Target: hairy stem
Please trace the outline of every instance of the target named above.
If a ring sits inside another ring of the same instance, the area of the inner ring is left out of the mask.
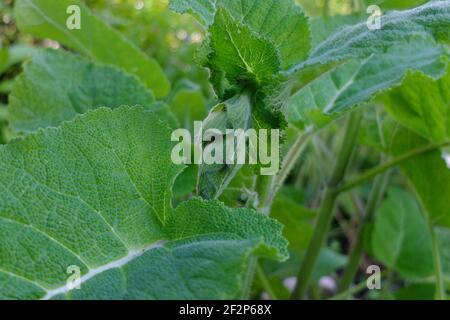
[[[256,257],[251,257],[248,264],[246,272],[244,276],[243,288],[241,296],[242,299],[248,299],[250,294],[251,288],[254,280],[255,272],[257,272],[258,260]],[[258,176],[256,184],[256,190],[260,198],[260,204],[261,204],[265,203],[269,193],[272,182],[273,176]],[[269,212],[264,211],[266,207],[260,205],[258,211],[262,214],[269,214]]]
[[[257,190],[256,190],[259,196],[259,200],[258,211],[264,214],[268,215],[270,212],[270,208],[265,205],[270,195],[271,186],[273,183],[274,177],[272,176],[259,176],[258,179],[257,186]]]
[[[353,245],[348,263],[341,280],[340,291],[343,294],[348,291],[358,270],[360,262],[364,252],[364,237],[371,222],[372,222],[379,204],[385,192],[389,177],[389,171],[382,176],[377,177],[374,183],[366,209],[365,215],[358,230],[357,236]]]
[[[253,256],[251,256],[248,261],[247,270],[243,278],[242,288],[241,293],[241,297],[239,297],[243,300],[248,300],[250,296],[252,286],[254,278],[257,262],[258,264],[257,257]]]
[[[375,168],[369,170],[357,177],[347,182],[336,190],[340,193],[347,191],[366,182],[371,180],[378,175],[383,173],[389,169],[398,165],[406,161],[433,151],[438,150],[442,148],[450,145],[450,141],[445,142],[436,144],[431,144],[414,149],[407,152]]]
[[[367,280],[365,279],[351,287],[347,290],[342,292],[340,292],[328,299],[329,300],[346,300],[350,297],[355,295],[366,289],[367,289]],[[384,271],[381,273],[381,277],[383,280],[386,276],[388,272]]]
[[[311,278],[313,269],[323,245],[332,221],[335,204],[338,194],[336,191],[336,187],[343,179],[355,146],[357,135],[361,121],[361,112],[358,110],[349,115],[346,125],[346,129],[341,150],[336,161],[331,178],[328,183],[322,203],[319,212],[318,217],[312,238],[310,242],[297,277],[297,284],[290,299],[302,299],[306,292]]]
[[[283,161],[282,167],[280,173],[273,179],[268,196],[262,204],[263,206],[262,212],[270,212],[271,207],[276,196],[280,188],[284,183],[303,151],[307,141],[309,140],[313,131],[312,127],[309,127],[305,132],[298,137],[290,149]]]
[[[432,251],[434,266],[434,270],[436,281],[435,280],[436,286],[436,300],[446,300],[446,292],[444,279],[442,267],[441,256],[440,256],[438,240],[437,241],[435,231],[430,219],[428,219],[429,223],[428,222],[429,227],[432,244]]]
[[[342,292],[340,292],[334,296],[329,299],[330,300],[347,300],[348,298],[349,297],[354,295],[362,291],[367,288],[367,285],[366,280],[364,280],[356,285]]]

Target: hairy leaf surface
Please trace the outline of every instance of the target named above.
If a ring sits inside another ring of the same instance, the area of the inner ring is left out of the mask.
[[[214,72],[223,72],[229,82],[233,83],[246,82],[256,85],[267,85],[272,80],[272,76],[278,72],[280,63],[276,49],[268,40],[258,36],[254,33],[246,26],[233,19],[224,9],[219,9],[209,30],[210,34],[210,46],[211,52],[208,57],[209,58],[208,65]]]
[[[432,1],[417,8],[404,11],[394,11],[383,15],[381,30],[369,30],[365,21],[355,25],[341,28],[323,42],[314,48],[309,59],[291,68],[285,75],[291,80],[292,92],[294,96],[289,116],[295,124],[304,119],[307,112],[306,122],[312,122],[322,126],[330,121],[329,114],[347,111],[353,106],[369,99],[377,92],[385,90],[398,83],[402,80],[403,75],[408,69],[419,70],[436,78],[438,67],[444,63],[436,59],[437,51],[442,50],[438,43],[449,43],[450,37],[450,1]],[[332,86],[329,96],[325,96],[320,92],[311,94],[309,86],[319,87],[325,85]],[[417,61],[413,64],[409,63],[410,56],[412,61]],[[301,99],[306,99],[305,104]]]
[[[35,54],[31,62],[25,65],[24,72],[16,79],[10,98],[9,109],[11,126],[16,129],[26,131],[31,131],[44,127],[60,125],[64,121],[71,120],[77,115],[99,107],[118,107],[122,105],[140,105],[148,108],[155,105],[155,101],[153,95],[146,87],[142,85],[136,77],[128,75],[120,70],[110,66],[93,64],[72,54],[54,50],[44,50]]]
[[[189,12],[198,18],[205,26],[209,26],[213,23],[216,13],[221,7],[227,10],[233,18],[247,26],[259,36],[268,39],[280,52],[282,68],[286,68],[306,58],[310,48],[310,35],[307,18],[299,6],[297,6],[293,0],[267,0],[263,1],[257,0],[170,0],[170,9],[182,13]]]
[[[351,58],[363,59],[373,54],[377,54],[385,52],[390,47],[408,43],[412,37],[420,37],[424,39],[433,39],[438,42],[447,43],[450,41],[450,0],[439,0],[437,1],[431,1],[419,7],[413,9],[402,11],[392,11],[382,16],[381,21],[381,29],[377,30],[370,30],[367,26],[365,21],[358,24],[340,29],[312,51],[309,59],[291,69],[291,73],[300,70],[308,65],[321,64],[327,64],[334,61],[340,61]]]
[[[389,48],[386,53],[373,55],[363,60],[352,60],[336,67],[331,71],[324,74],[304,87],[292,97],[288,109],[288,118],[291,123],[311,123],[322,126],[335,118],[337,113],[341,113],[356,105],[366,102],[381,92],[399,84],[408,70],[417,70],[434,78],[438,78],[444,74],[446,65],[442,58],[444,54],[444,49],[427,40],[416,38],[405,45]]]
[[[56,128],[41,130],[0,148],[0,298],[45,298],[104,299],[119,298],[140,299],[163,298],[233,298],[239,293],[241,276],[250,253],[281,259],[286,257],[286,242],[281,235],[281,225],[250,210],[231,210],[216,202],[204,202],[195,199],[181,205],[173,212],[171,204],[171,188],[182,167],[173,165],[170,159],[170,130],[156,115],[141,108],[122,107],[114,110],[102,108],[90,112]],[[69,290],[65,283],[69,276],[67,267],[78,266],[81,272],[81,290]]]

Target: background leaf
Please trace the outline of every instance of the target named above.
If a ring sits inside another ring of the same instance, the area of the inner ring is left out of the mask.
[[[180,124],[185,128],[193,132],[193,125],[194,121],[203,121],[207,115],[207,111],[206,102],[200,87],[194,83],[193,83],[188,80],[183,80],[175,85],[169,98],[168,102],[170,109],[176,116]]]
[[[450,169],[447,167],[440,151],[434,151],[407,161],[401,165],[402,171],[410,181],[421,200],[426,211],[431,220],[431,224],[450,227],[450,214],[448,208],[448,203],[446,195],[450,195]],[[429,144],[426,140],[409,130],[402,128],[398,128],[395,132],[389,144],[391,154],[398,156],[410,150]]]
[[[447,72],[445,76],[438,80],[433,79],[419,73],[411,73],[401,86],[390,91],[382,100],[386,106],[386,110],[400,123],[409,129],[433,142],[444,142],[450,138],[450,72]]]
[[[60,51],[48,49],[34,54],[32,61],[26,65],[23,72],[16,80],[11,94],[9,107],[11,126],[17,130],[30,131],[50,126],[57,126],[66,121],[71,120],[77,115],[99,107],[118,107],[122,105],[138,105],[148,108],[155,107],[156,102],[151,92],[139,82],[138,78],[126,74],[120,70],[109,66],[96,65],[74,55]]]
[[[94,16],[80,0],[16,0],[14,13],[20,30],[38,37],[53,39],[99,62],[116,66],[138,76],[145,85],[149,87],[158,98],[163,97],[169,93],[170,85],[161,68],[155,60],[147,56],[119,33]],[[66,26],[66,21],[69,16],[66,12],[69,5],[78,5],[81,10],[81,29],[69,30]]]
[[[431,240],[427,223],[423,216],[415,199],[405,191],[391,188],[388,193],[388,197],[381,205],[376,216],[371,240],[373,253],[377,258],[389,267],[394,269],[400,273],[403,277],[411,279],[424,278],[433,274],[433,265],[431,251]]]

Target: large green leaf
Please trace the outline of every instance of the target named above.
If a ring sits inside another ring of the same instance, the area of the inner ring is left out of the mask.
[[[438,42],[448,43],[450,40],[450,0],[438,0],[436,1],[431,1],[419,7],[413,9],[402,11],[392,11],[382,16],[381,25],[381,29],[377,30],[370,30],[367,26],[365,21],[358,24],[340,29],[312,51],[308,60],[294,67],[290,71],[291,73],[303,69],[305,66],[317,64],[327,64],[334,61],[340,61],[351,58],[363,59],[373,54],[379,54],[384,52],[390,47],[408,43],[412,37],[421,37],[424,39],[433,39]]]
[[[291,94],[309,95],[307,87],[303,93],[298,92],[318,78],[316,86],[321,82],[330,85],[329,78],[348,79],[341,83],[337,82],[337,86],[331,92],[330,97],[325,96],[321,93],[316,93],[321,101],[315,102],[308,100],[306,110],[302,106],[302,101],[297,99],[289,117],[294,117],[294,123],[305,117],[304,112],[308,113],[307,122],[314,122],[320,125],[326,124],[330,120],[329,114],[346,111],[354,105],[365,101],[370,98],[376,91],[385,90],[399,82],[404,72],[410,68],[415,70],[415,65],[411,66],[404,58],[412,56],[416,59],[420,59],[419,70],[428,73],[434,68],[433,78],[440,63],[436,61],[428,66],[437,50],[443,50],[437,46],[439,42],[446,43],[450,42],[450,1],[433,1],[414,9],[403,11],[394,11],[383,15],[381,30],[370,30],[367,26],[365,21],[355,25],[341,28],[323,42],[315,47],[308,60],[300,63],[284,73],[290,80]],[[353,76],[363,78],[354,84]],[[392,55],[397,50],[398,55],[393,62]],[[400,61],[398,68],[392,64]]]
[[[443,158],[440,150],[436,150],[404,162],[400,166],[403,172],[410,182],[421,204],[421,208],[428,223],[433,226],[436,238],[441,269],[444,280],[448,282],[450,278],[450,253],[449,249],[450,229],[450,216],[448,208],[448,195],[450,195],[450,170],[447,166]],[[386,150],[392,154],[398,156],[412,150],[430,144],[427,140],[412,131],[397,125],[397,129],[389,132],[391,132],[391,139]],[[428,230],[423,230],[423,234],[431,232],[429,227]],[[410,122],[414,124],[418,124],[420,122]],[[425,260],[419,263],[424,264]]]
[[[101,108],[65,123],[61,127],[41,130],[0,148],[0,289],[0,298],[43,298],[106,299],[119,298],[140,299],[163,298],[235,298],[240,290],[242,273],[250,253],[281,259],[286,258],[287,242],[282,238],[280,224],[250,210],[231,210],[216,202],[206,202],[197,199],[181,204],[174,212],[171,205],[171,189],[175,178],[182,168],[171,164],[170,153],[173,144],[170,140],[170,130],[156,115],[141,108],[122,107],[114,110]],[[66,284],[69,266],[78,266],[81,271],[81,289],[70,291]]]
[[[442,157],[441,150],[436,150],[402,163],[401,168],[403,172],[412,184],[431,220],[432,224],[450,227],[450,213],[448,207],[448,198],[450,195],[450,170]],[[429,144],[429,142],[412,131],[400,127],[391,137],[391,139],[388,143],[390,153],[397,156],[409,151]]]
[[[25,65],[24,72],[16,79],[10,98],[9,110],[11,126],[16,129],[26,131],[32,131],[41,127],[58,126],[64,121],[72,120],[78,114],[82,114],[91,109],[102,107],[114,108],[123,105],[140,105],[148,108],[156,104],[153,95],[146,87],[142,85],[136,77],[125,74],[120,70],[110,66],[96,65],[74,55],[54,50],[45,50],[35,54],[31,62]]]
[[[218,201],[206,201],[199,199],[194,199],[178,206],[164,230],[170,239],[182,239],[200,235],[225,234],[232,235],[241,239],[262,239],[262,245],[256,249],[259,255],[271,258],[277,258],[281,260],[288,258],[287,246],[287,242],[281,235],[281,225],[274,220],[265,218],[264,216],[252,210],[242,208],[232,209],[226,207]]]
[[[381,205],[377,213],[371,239],[373,253],[377,258],[389,267],[393,268],[399,272],[403,277],[415,279],[427,277],[433,275],[433,268],[431,242],[426,220],[423,216],[416,201],[413,196],[402,190],[393,188],[389,190],[388,197]]]
[[[74,290],[66,294],[55,297],[59,299],[168,299],[228,299],[237,297],[240,289],[242,271],[245,267],[249,256],[255,247],[259,245],[258,240],[243,240],[234,238],[207,236],[209,237],[192,238],[182,241],[169,243],[162,247],[157,247],[148,251],[124,265],[103,272],[81,285],[81,290]]]
[[[399,155],[410,150],[423,146],[432,142],[441,142],[448,141],[450,137],[449,116],[450,107],[449,103],[450,95],[450,72],[439,80],[435,80],[419,73],[410,73],[402,86],[398,87],[383,95],[382,99],[388,112],[400,123],[408,129],[402,128],[396,132],[390,144],[390,152],[395,155]],[[431,219],[431,223],[450,227],[450,216],[446,199],[450,193],[450,171],[446,165],[439,150],[413,159],[402,164],[402,170],[411,182],[422,202],[424,207]]]
[[[170,85],[161,68],[156,61],[146,55],[119,33],[94,16],[80,0],[16,0],[14,12],[19,29],[23,32],[36,36],[55,40],[99,62],[116,66],[136,75],[152,90],[156,97],[162,97],[169,93]],[[72,30],[67,28],[66,22],[70,15],[66,13],[69,5],[76,5],[80,8],[81,28]]]
[[[227,80],[231,83],[249,83],[257,86],[268,85],[272,80],[273,75],[279,71],[280,64],[277,51],[273,44],[264,38],[257,35],[246,26],[237,21],[223,9],[218,9],[214,22],[209,29],[210,35],[210,42],[209,44],[211,52],[208,56],[208,65],[214,73],[224,73]]]
[[[374,55],[364,60],[352,60],[335,68],[319,77],[304,87],[292,97],[288,109],[288,120],[293,123],[313,123],[319,126],[324,125],[337,116],[335,113],[341,113],[356,105],[366,102],[381,92],[399,84],[408,70],[418,70],[434,78],[439,78],[445,71],[446,64],[441,60],[444,53],[443,48],[435,45],[428,40],[417,38],[411,40],[408,44],[389,48],[386,53]]]
[[[271,41],[280,52],[282,68],[286,68],[306,58],[310,48],[310,35],[307,18],[299,7],[291,0],[267,0],[263,1],[259,0],[170,0],[170,8],[175,11],[182,13],[190,12],[199,19],[204,25],[208,26],[212,24],[217,11],[222,7],[227,10],[234,19],[246,25],[253,31],[260,36],[266,38]]]
[[[427,139],[433,142],[443,142],[449,140],[450,136],[450,71],[445,76],[437,81],[422,74],[418,73],[411,73],[400,87],[394,89],[384,96],[383,101],[387,110],[399,123]]]
[[[314,48],[318,46],[330,36],[338,30],[343,28],[343,27],[356,24],[364,20],[366,20],[367,16],[361,13],[352,13],[354,14],[343,15],[339,15],[323,17],[316,17],[310,20],[310,26],[312,38],[312,47]]]

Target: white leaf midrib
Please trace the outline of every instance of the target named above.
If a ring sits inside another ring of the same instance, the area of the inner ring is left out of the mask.
[[[323,111],[326,115],[327,114],[332,110],[338,98],[354,83],[356,78],[359,74],[364,65],[374,56],[370,55],[369,57],[363,60],[349,78],[345,84],[340,87],[342,88],[336,88],[337,90],[335,94],[330,100],[328,104],[324,107]],[[331,76],[331,72],[329,75]]]
[[[98,275],[109,270],[116,269],[120,268],[149,251],[157,248],[164,247],[165,241],[161,240],[149,246],[139,250],[130,251],[126,256],[118,260],[113,261],[97,268],[91,269],[84,275],[80,279],[80,286],[84,283]],[[46,295],[41,300],[48,300],[58,295],[67,293],[72,290],[69,286],[65,285],[58,288],[50,290],[47,290]]]

